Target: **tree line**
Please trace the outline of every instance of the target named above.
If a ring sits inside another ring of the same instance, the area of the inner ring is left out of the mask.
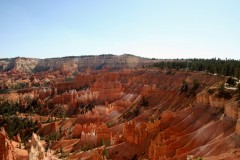
[[[205,71],[214,74],[229,76],[235,77],[239,79],[240,77],[240,62],[239,60],[229,59],[224,59],[226,60],[213,58],[211,59],[180,59],[168,60],[164,60],[161,62],[156,63],[155,62],[154,67],[158,67],[164,69],[174,69],[178,70],[183,69],[194,71]]]

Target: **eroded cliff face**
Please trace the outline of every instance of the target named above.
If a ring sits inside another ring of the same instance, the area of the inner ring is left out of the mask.
[[[99,56],[89,56],[71,57],[55,58],[43,59],[27,58],[23,58],[19,57],[10,59],[0,59],[0,71],[11,71],[11,70],[20,72],[24,73],[28,73],[48,71],[59,71],[63,74],[66,75],[70,73],[72,73],[76,71],[83,71],[88,68],[100,70],[99,69],[107,68],[114,69],[129,68],[133,68],[147,66],[151,65],[154,63],[158,62],[160,60],[153,60],[139,57],[131,55],[123,55],[119,56],[111,55],[101,55]]]
[[[31,88],[32,92],[19,92],[1,95],[2,100],[6,99],[13,102],[14,106],[23,108],[18,110],[17,117],[32,120],[31,127],[21,131],[21,134],[35,132],[40,135],[45,142],[44,147],[37,135],[33,134],[29,146],[29,153],[27,156],[33,159],[45,159],[49,156],[43,148],[50,148],[53,154],[62,159],[167,159],[185,159],[188,157],[200,157],[209,158],[218,156],[232,149],[234,150],[239,148],[240,125],[239,120],[239,103],[233,99],[222,99],[208,93],[207,89],[225,80],[225,77],[212,75],[203,73],[183,71],[172,71],[172,74],[167,74],[166,70],[137,68],[114,71],[110,71],[106,69],[96,71],[88,69],[72,77],[70,81],[64,81],[69,77],[68,72],[79,67],[78,61],[59,65],[56,63],[50,64],[58,68],[59,72],[47,72],[30,76],[28,83],[36,86]],[[139,61],[136,59],[130,59],[124,62],[134,65]],[[13,74],[15,78],[8,82],[9,86],[15,82],[19,74]],[[194,89],[194,81],[199,81],[199,86]],[[187,83],[188,87],[184,89],[184,83]],[[20,143],[22,142],[15,137],[14,139]],[[98,59],[94,63],[98,64]],[[5,128],[9,128],[5,123]]]
[[[7,134],[3,128],[1,128],[0,135],[0,156],[2,160],[19,160],[17,159],[27,160],[28,155],[26,150],[21,147],[22,146],[21,143],[17,142],[13,140],[10,140]]]
[[[196,105],[206,106],[220,108],[224,110],[224,114],[227,116],[232,118],[236,120],[236,119],[240,118],[240,103],[238,101],[228,100],[227,100],[223,98],[219,98],[215,95],[210,95],[210,94],[206,92],[202,92],[196,96]]]
[[[219,108],[203,106],[199,106],[197,107],[191,108],[178,112],[166,128],[162,128],[155,139],[156,140],[151,141],[148,154],[150,159],[158,159],[162,157],[169,159],[186,159],[188,155],[193,155],[196,157],[204,157],[215,156],[233,148],[238,148],[240,144],[239,141],[235,141],[240,138],[239,135],[235,134],[236,120],[232,119],[228,117],[223,117],[223,111]],[[165,121],[166,124],[168,121]]]

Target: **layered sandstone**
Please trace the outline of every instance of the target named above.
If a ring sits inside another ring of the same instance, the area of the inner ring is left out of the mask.
[[[17,114],[16,116],[33,120],[33,128],[21,130],[20,133],[30,133],[37,128],[37,133],[46,138],[46,146],[54,150],[53,154],[66,159],[149,159],[186,159],[188,155],[193,155],[193,157],[202,157],[206,158],[220,155],[228,150],[239,147],[240,123],[236,120],[239,120],[239,103],[233,99],[228,100],[219,98],[206,92],[205,90],[217,83],[224,80],[224,77],[196,72],[174,71],[171,75],[160,69],[146,69],[142,68],[134,69],[125,69],[116,71],[104,65],[97,67],[105,69],[99,70],[93,70],[87,67],[79,74],[73,76],[71,72],[81,69],[81,64],[76,61],[68,63],[61,60],[51,64],[51,69],[56,68],[60,71],[52,72],[47,72],[35,74],[27,80],[27,75],[20,79],[20,74],[11,72],[1,77],[4,81],[2,88],[13,85],[17,82],[25,82],[35,86],[32,91],[28,93],[13,93],[4,95],[0,95],[3,99],[6,97],[23,108],[23,113]],[[39,139],[36,135],[33,135],[29,151],[29,157],[42,159],[47,157]],[[14,145],[22,142],[16,134],[14,140],[19,142],[14,142],[12,150],[6,155],[19,152]],[[122,63],[127,64],[131,67],[138,63],[137,59],[131,58],[125,61],[121,59]],[[192,95],[191,91],[195,78],[200,82],[199,88]],[[189,87],[188,91],[181,92],[183,81],[187,82]],[[28,97],[34,100],[30,104]],[[70,77],[72,81],[65,82]],[[52,135],[58,135],[52,139]],[[14,154],[16,158],[20,154]],[[98,64],[98,59],[94,63]],[[34,114],[30,113],[33,109]],[[14,77],[9,80],[10,76]],[[42,65],[46,62],[42,61]]]

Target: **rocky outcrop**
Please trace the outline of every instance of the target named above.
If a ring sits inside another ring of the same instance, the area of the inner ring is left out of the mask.
[[[224,108],[225,104],[226,104],[226,100],[223,98],[217,98],[216,96],[212,95],[210,96],[209,97],[209,102],[211,107],[215,107]]]
[[[237,121],[236,126],[236,133],[240,135],[240,117]]]
[[[240,144],[237,140],[240,137],[235,133],[235,121],[232,119],[227,117],[219,118],[224,114],[220,109],[216,110],[216,108],[206,106],[202,107],[198,106],[200,107],[189,108],[176,113],[174,117],[171,119],[164,121],[161,120],[160,124],[161,130],[157,135],[155,139],[151,142],[148,155],[150,160],[163,159],[165,158],[174,160],[178,159],[183,160],[187,158],[187,155],[194,155],[197,157],[207,157],[217,155],[230,149],[234,146],[238,148]],[[237,127],[236,132],[239,131],[239,127]]]
[[[126,140],[128,143],[139,144],[143,142],[147,135],[146,123],[142,123],[138,125],[137,126],[135,121],[133,121],[131,122],[125,123],[123,129],[123,136]]]
[[[210,105],[209,98],[210,95],[207,93],[203,92],[196,95],[196,104],[207,106],[209,106]]]
[[[59,95],[55,95],[52,100],[52,103],[55,104],[68,104],[73,102],[77,100],[78,96],[77,92],[75,91],[77,90],[71,90],[71,91],[63,93],[64,94]]]
[[[226,101],[224,98],[219,98],[215,96],[217,95],[211,95],[206,92],[202,92],[202,93],[197,94],[196,99],[196,103],[201,105],[205,105],[209,106],[214,107],[224,108]]]
[[[112,134],[105,123],[98,124],[98,125],[91,123],[89,125],[83,124],[85,125],[77,124],[73,127],[72,134],[72,138],[80,138],[82,142],[83,141],[87,141],[92,142],[95,144],[93,145],[105,143],[108,144],[110,144],[112,138]]]
[[[101,143],[105,144],[109,144],[111,143],[112,135],[112,134],[109,129],[105,123],[102,123],[102,124],[98,126],[96,130],[97,140],[97,144],[101,144]]]
[[[49,147],[56,152],[62,151],[61,157],[69,155],[73,157],[76,155],[75,159],[88,158],[95,154],[92,148],[107,145],[109,159],[134,159],[138,158],[161,159],[185,159],[188,154],[199,156],[212,156],[220,153],[215,146],[219,146],[222,153],[224,147],[228,148],[238,146],[239,124],[235,125],[237,117],[239,118],[238,110],[239,106],[235,103],[229,103],[229,100],[221,100],[205,92],[198,94],[195,102],[195,96],[186,92],[178,92],[182,85],[182,81],[186,80],[190,90],[193,86],[192,82],[195,78],[199,81],[200,85],[196,92],[203,91],[205,86],[211,86],[224,78],[196,72],[175,71],[171,75],[159,69],[126,69],[118,71],[108,71],[112,68],[106,68],[102,70],[95,70],[87,69],[76,76],[72,81],[66,82],[65,75],[68,75],[73,70],[80,66],[77,61],[71,62],[73,64],[62,62],[51,63],[51,67],[55,67],[62,71],[49,73],[35,74],[31,79],[32,86],[34,81],[41,86],[33,87],[31,99],[37,100],[38,105],[36,109],[29,107],[34,105],[35,101],[29,104],[19,98],[16,99],[17,103],[26,108],[26,113],[16,115],[39,121],[38,129],[37,133],[43,136],[57,136],[56,141],[46,142]],[[31,157],[44,157],[36,153],[44,153],[42,149],[35,146],[29,152]],[[136,59],[128,59],[129,66],[133,66],[137,63]],[[35,117],[37,113],[48,115],[44,119]],[[19,75],[15,76],[9,81],[9,85],[16,82],[15,77],[19,78]],[[31,109],[37,112],[33,115],[30,115]],[[14,140],[21,142],[16,136]],[[19,97],[18,92],[14,95]],[[33,135],[34,140],[38,138]],[[100,68],[106,66],[98,66]],[[228,144],[224,146],[223,143]]]
[[[32,137],[30,143],[29,156],[29,160],[46,160],[45,154],[45,150],[43,146],[40,141],[40,137],[34,133],[33,132]]]
[[[236,119],[240,118],[240,114],[239,116],[240,110],[240,104],[237,102],[229,102],[225,104],[224,107],[224,113],[228,116],[234,119]]]
[[[97,92],[98,97],[96,97],[98,101],[105,102],[103,101],[113,102],[115,100],[119,99],[121,97],[123,89],[122,84],[118,82],[108,82],[104,81],[106,82],[97,82],[91,85],[90,88],[93,93],[96,92]]]
[[[213,107],[225,109],[224,110],[225,115],[234,119],[238,119],[240,114],[240,104],[238,102],[234,101],[225,100],[224,98],[219,98],[214,95],[211,95],[205,92],[204,92],[197,94],[196,99],[196,103],[197,105]]]
[[[44,124],[40,124],[39,129],[38,128],[37,133],[42,135],[46,136],[50,134],[58,131],[59,127],[58,123],[56,122],[52,122],[50,123]]]
[[[84,133],[89,133],[96,130],[97,126],[96,124],[90,123],[89,125],[85,124],[84,125],[78,124],[75,125],[72,130],[72,137],[75,138],[81,138],[81,134]]]
[[[17,157],[15,151],[14,151],[15,149],[12,143],[11,142],[8,138],[6,134],[7,133],[1,132],[0,133],[0,158],[3,160],[17,160]]]
[[[152,84],[154,85],[144,85],[142,88],[141,94],[142,96],[146,96],[150,95],[157,90],[156,85],[157,84]]]

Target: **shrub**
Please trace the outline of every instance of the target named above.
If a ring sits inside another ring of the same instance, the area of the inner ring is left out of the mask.
[[[224,83],[222,83],[218,88],[218,92],[217,97],[227,99],[231,99],[232,97],[230,93],[226,91],[225,90]]]
[[[213,93],[214,95],[215,89],[209,88],[207,91],[208,93],[212,95]]]
[[[236,84],[236,80],[231,77],[229,77],[226,82],[229,86],[235,86]]]
[[[8,89],[1,89],[0,92],[0,94],[6,94],[10,93],[10,90]]]
[[[148,102],[144,96],[143,97],[141,102],[141,106],[146,106],[144,107],[148,106],[149,103]]]
[[[223,82],[218,88],[218,92],[220,95],[224,94],[225,90],[225,87]]]
[[[237,87],[237,91],[240,98],[240,83],[238,83]]]
[[[183,79],[182,84],[182,85],[180,89],[180,93],[185,92],[189,91],[188,90],[188,84],[185,79],[184,81]]]
[[[200,82],[196,79],[194,79],[193,82],[193,88],[191,89],[196,90],[200,87]]]

